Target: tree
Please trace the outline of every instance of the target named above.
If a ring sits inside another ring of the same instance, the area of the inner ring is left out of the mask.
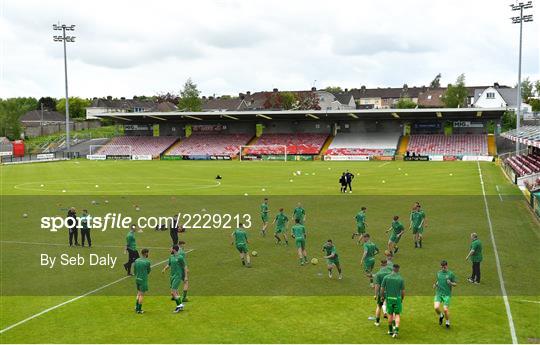
[[[38,104],[37,100],[34,98],[26,98],[22,97],[18,98],[0,99],[0,135],[7,137],[13,140],[15,139],[19,139],[21,134],[21,128],[20,117],[27,112],[36,109]]]
[[[178,104],[180,99],[179,95],[171,92],[167,92],[165,93],[160,93],[153,97],[154,98],[155,98],[158,103],[166,102],[170,102],[177,105]]]
[[[540,99],[532,98],[530,99],[529,100],[529,104],[531,107],[533,112],[540,112]]]
[[[199,96],[201,92],[197,89],[197,85],[193,82],[191,78],[188,78],[184,85],[183,91],[180,91],[180,98],[178,102],[178,106],[181,111],[202,111],[202,101]]]
[[[333,94],[340,93],[344,92],[343,91],[343,89],[339,86],[329,86],[324,89],[324,90]]]
[[[400,98],[396,104],[395,107],[398,109],[413,109],[417,107],[417,105],[411,98],[404,96],[406,97],[400,97]]]
[[[441,73],[438,73],[435,78],[431,81],[430,86],[430,88],[440,88],[440,85]]]
[[[537,98],[538,97],[540,97],[540,80],[537,80],[534,84],[534,86]]]
[[[222,95],[221,94],[220,99],[228,100],[232,99],[232,96],[230,95]]]
[[[441,99],[446,108],[458,108],[463,107],[467,105],[468,90],[465,86],[465,75],[461,73],[458,77],[455,84],[449,84],[447,89],[442,96]]]
[[[521,91],[522,99],[526,102],[534,95],[533,92],[533,84],[529,79],[529,77],[526,78],[526,79],[521,82]]]
[[[83,99],[78,97],[69,97],[69,115],[71,119],[84,119],[86,116],[86,108],[91,105],[91,101],[87,99]],[[65,98],[58,101],[56,106],[56,110],[61,113],[65,113]]]
[[[501,121],[501,128],[502,132],[505,132],[516,128],[516,115],[514,111],[506,111],[503,115]]]
[[[42,103],[43,105],[44,110],[54,111],[56,108],[57,101],[55,98],[49,97],[41,97],[38,101],[37,109],[40,110],[41,108]]]
[[[319,104],[319,99],[318,95],[314,92],[312,91],[308,91],[310,92],[305,92],[297,94],[297,107],[295,107],[295,109],[302,110],[320,110],[321,108]]]
[[[281,108],[285,110],[289,110],[296,106],[297,102],[297,96],[292,92],[283,92],[279,94],[281,106]]]

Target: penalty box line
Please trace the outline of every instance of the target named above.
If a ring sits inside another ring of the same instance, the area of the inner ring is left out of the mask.
[[[514,344],[518,344],[516,333],[510,306],[506,290],[502,271],[498,252],[495,240],[492,223],[485,190],[483,177],[481,168],[479,163],[477,160],[477,165],[484,202],[485,210],[489,228],[491,241],[493,246],[497,270],[500,286],[508,320],[512,342]]]
[[[63,306],[76,301],[90,295],[102,290],[108,287],[123,281],[131,277],[129,276],[125,276],[114,281],[87,292],[81,295],[68,300],[54,306],[48,308],[44,310],[18,322],[4,328],[4,329],[0,330],[0,335],[7,331],[38,317]],[[151,266],[152,268],[156,266],[160,265],[168,261],[168,259],[166,259],[152,265]],[[185,252],[190,253],[196,249],[190,249]]]

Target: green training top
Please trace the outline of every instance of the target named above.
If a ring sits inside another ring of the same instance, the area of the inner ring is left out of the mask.
[[[474,250],[474,252],[470,257],[471,261],[474,262],[480,262],[483,260],[482,249],[482,244],[480,240],[478,239],[474,240],[473,240],[470,247],[471,250]]]
[[[185,262],[183,256],[178,254],[173,254],[169,256],[168,264],[170,268],[170,276],[181,277],[184,273]]]
[[[305,239],[305,229],[304,225],[299,224],[295,224],[291,229],[292,232],[296,240],[297,239]]]
[[[425,218],[425,214],[423,210],[419,210],[421,211],[415,211],[411,212],[411,222],[413,226],[413,227],[417,228],[421,226],[423,221]]]
[[[269,211],[269,207],[267,203],[262,203],[260,207],[260,209],[261,215],[265,215],[265,216],[267,215]]]
[[[288,220],[288,218],[283,212],[279,212],[276,216],[275,218],[277,226],[284,226]]]
[[[397,236],[399,234],[403,231],[404,227],[401,222],[397,221],[393,221],[391,226],[392,228],[393,235]]]
[[[453,272],[449,270],[447,271],[439,270],[436,275],[437,283],[436,293],[439,294],[443,295],[450,296],[452,291],[452,285],[448,284],[447,280],[450,280],[451,282],[455,282],[456,278]]]
[[[302,220],[305,214],[305,210],[301,207],[296,207],[293,212],[293,213],[295,220],[297,219]]]
[[[139,280],[146,281],[151,270],[151,262],[147,258],[141,257],[137,259],[136,259],[134,263],[134,271],[136,279]]]
[[[356,221],[356,222],[358,226],[363,226],[365,225],[365,221],[366,215],[364,211],[360,211],[360,213],[359,211],[355,217]]]
[[[242,245],[247,244],[247,233],[243,229],[237,228],[234,232],[233,234],[235,243],[237,245]]]
[[[135,235],[135,232],[129,231],[126,237],[126,247],[132,250],[137,250]]]
[[[401,298],[401,294],[405,287],[404,281],[399,273],[393,272],[384,277],[381,285],[384,289],[386,297],[389,298]]]
[[[338,257],[337,250],[336,252],[336,247],[333,245],[329,246],[325,244],[323,247],[323,250],[326,252],[326,256],[328,256],[332,254],[336,254],[335,255],[332,259],[337,259]]]
[[[367,242],[363,244],[364,251],[368,252],[367,253],[365,259],[366,260],[374,257],[379,251],[378,247],[372,242],[370,241]]]

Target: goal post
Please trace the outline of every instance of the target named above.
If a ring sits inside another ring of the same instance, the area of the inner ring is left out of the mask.
[[[103,145],[89,145],[89,155],[101,155],[122,156],[132,156],[132,145],[110,145],[107,144]]]
[[[287,145],[243,145],[239,147],[239,161],[248,160],[243,157],[252,156],[259,156],[266,155],[270,156],[274,155],[279,156],[283,156],[285,162],[287,159]],[[254,153],[248,151],[251,149],[254,150]],[[276,154],[276,149],[279,149]]]

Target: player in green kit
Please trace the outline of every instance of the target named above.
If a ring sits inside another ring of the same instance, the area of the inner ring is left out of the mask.
[[[434,308],[436,313],[439,318],[439,325],[442,325],[444,319],[446,316],[446,328],[450,328],[450,315],[449,308],[451,297],[452,288],[457,285],[456,281],[456,277],[452,271],[448,270],[448,264],[446,260],[442,260],[440,266],[441,264],[441,270],[437,272],[436,276],[436,280],[432,287],[436,290],[434,301]],[[442,313],[440,308],[442,302],[444,313]]]
[[[307,263],[306,240],[307,234],[304,225],[300,223],[300,219],[295,219],[295,225],[291,229],[291,235],[295,240],[295,242],[297,249],[300,262],[300,265],[303,265]]]
[[[388,243],[388,249],[391,253],[396,254],[399,248],[398,248],[397,244],[399,241],[405,230],[405,229],[401,222],[399,222],[399,216],[394,216],[393,221],[390,227],[386,232],[386,233],[391,232]]]
[[[361,265],[363,264],[364,271],[366,275],[370,281],[370,286],[373,287],[373,277],[372,273],[375,263],[375,255],[379,253],[378,247],[372,242],[368,233],[364,233],[362,237],[363,242],[364,242],[363,246],[364,250],[363,255],[361,261]]]
[[[261,232],[262,236],[265,237],[269,219],[269,213],[268,198],[265,198],[263,202],[260,207],[261,216],[262,224],[263,224]]]
[[[240,254],[241,261],[243,266],[247,267],[251,267],[250,256],[248,250],[248,240],[247,233],[243,227],[243,223],[239,223],[239,227],[231,234],[232,240],[231,245],[235,245],[236,248]]]
[[[394,263],[392,272],[384,277],[382,281],[380,294],[385,301],[388,315],[389,326],[388,327],[388,334],[393,336],[395,338],[398,336],[400,323],[400,316],[402,312],[402,305],[405,295],[405,284],[403,279],[399,273],[400,266]]]
[[[136,307],[135,311],[139,314],[143,314],[144,312],[142,308],[144,294],[148,289],[148,276],[151,270],[151,263],[148,259],[149,251],[146,247],[141,252],[142,256],[136,259],[134,263],[134,270],[137,292],[136,303]]]
[[[288,240],[286,232],[286,225],[288,221],[288,217],[284,214],[283,209],[284,208],[280,208],[278,213],[275,218],[272,224],[276,224],[276,229],[274,235],[276,239],[276,244],[280,244],[281,242],[280,234],[282,234],[285,242],[288,246]]]
[[[302,206],[300,202],[296,205],[298,206],[293,210],[293,218],[296,224],[296,220],[300,220],[299,221],[298,223],[303,225],[305,221],[306,216],[305,215],[305,210]]]
[[[323,252],[324,251],[326,255],[323,257],[327,260],[327,264],[328,274],[329,278],[332,278],[332,271],[334,267],[337,269],[338,273],[339,274],[338,279],[342,280],[342,271],[340,266],[339,257],[335,247],[331,239],[330,239],[324,244],[323,248]]]
[[[183,257],[185,266],[186,276],[189,271],[186,257],[187,253],[185,251],[185,241],[179,241],[178,244],[179,248],[178,253],[178,255]],[[189,284],[187,279],[184,279],[183,284],[182,303],[184,303],[188,302],[187,293],[188,295]]]
[[[356,230],[357,231],[352,234],[352,239],[353,239],[358,236],[359,237],[358,241],[358,245],[362,239],[362,235],[365,233],[367,225],[366,220],[365,222],[366,216],[366,212],[367,208],[365,207],[361,207],[361,210],[357,213],[355,217],[354,217],[356,221]]]
[[[387,264],[387,259],[381,259],[381,267],[379,271],[375,274],[374,279],[375,283],[374,287],[376,304],[375,321],[374,325],[379,327],[380,323],[381,310],[386,316],[386,311],[384,301],[381,294],[381,288],[382,282],[385,277],[392,272],[392,268]]]
[[[411,212],[410,217],[410,225],[409,229],[412,229],[415,244],[415,248],[422,248],[422,243],[424,227],[426,226],[426,217],[424,212],[421,208],[420,202],[416,202]]]
[[[169,258],[167,265],[163,268],[162,273],[164,273],[170,268],[170,285],[172,300],[177,304],[173,312],[177,313],[183,310],[184,306],[178,290],[181,282],[187,282],[187,267],[185,263],[184,256],[179,254],[180,247],[177,245],[172,246],[172,252]]]

